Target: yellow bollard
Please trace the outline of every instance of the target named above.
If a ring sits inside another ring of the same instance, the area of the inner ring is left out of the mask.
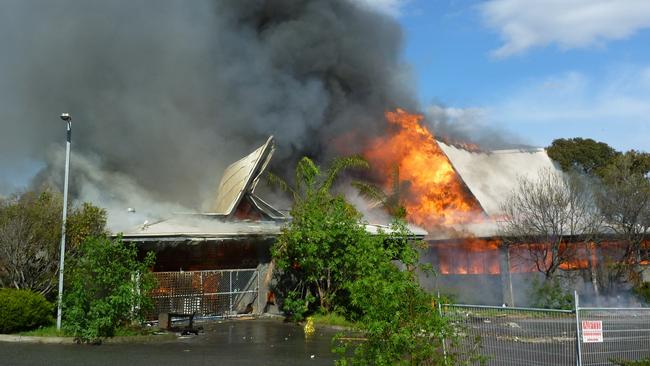
[[[305,336],[306,338],[314,334],[315,332],[314,322],[312,317],[307,317],[306,322],[304,326],[304,330]]]

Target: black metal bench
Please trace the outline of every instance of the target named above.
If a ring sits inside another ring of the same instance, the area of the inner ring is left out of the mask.
[[[192,334],[198,335],[200,328],[195,328],[193,323],[196,312],[190,314],[184,313],[159,313],[159,325],[160,329],[165,329],[169,331],[179,332],[183,335],[187,335]],[[172,319],[176,317],[177,318],[189,318],[189,323],[187,326],[179,327],[174,327],[172,324]]]

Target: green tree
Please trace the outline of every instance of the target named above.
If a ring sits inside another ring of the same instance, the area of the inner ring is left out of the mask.
[[[619,242],[622,246],[622,252],[614,258],[606,258],[607,268],[601,268],[602,280],[608,289],[615,290],[617,285],[622,281],[636,283],[640,280],[637,266],[643,258],[643,243],[650,239],[650,180],[647,175],[643,155],[635,152],[629,152],[616,158],[603,172],[603,185],[597,197],[598,206],[603,216],[605,224],[611,232],[615,233]]]
[[[153,252],[149,252],[143,261],[139,261],[136,245],[124,243],[120,238],[111,240],[106,237],[95,237],[87,240],[81,244],[78,255],[70,265],[71,271],[66,271],[66,282],[70,287],[64,294],[64,328],[82,342],[98,342],[103,338],[113,336],[118,328],[144,319],[145,314],[151,309],[152,301],[148,295],[155,285],[155,279],[150,269],[155,260]]]
[[[357,329],[362,332],[366,340],[360,343],[347,342],[338,337],[339,346],[335,350],[342,356],[337,365],[453,365],[456,356],[449,352],[445,358],[442,352],[442,334],[446,335],[447,341],[454,341],[456,333],[451,325],[434,307],[434,297],[422,289],[417,280],[418,254],[413,246],[409,245],[411,234],[407,229],[404,222],[398,220],[393,223],[390,232],[377,235],[374,240],[353,248],[353,255],[359,265],[359,275],[352,281],[347,282],[345,286],[350,295],[350,307],[355,309]],[[399,260],[399,267],[393,260]]]
[[[28,289],[49,296],[57,286],[57,275],[60,250],[62,198],[61,194],[46,188],[40,191],[28,191],[0,200],[0,286]],[[88,203],[70,208],[67,225],[67,235],[66,256],[72,257],[80,243],[89,236],[101,235],[105,233],[106,215],[105,211]]]
[[[622,160],[628,160],[626,161],[628,171],[632,174],[637,174],[642,175],[647,177],[648,173],[650,173],[650,153],[633,150],[630,150],[624,153],[624,159],[614,159],[610,165],[611,166],[620,166]]]
[[[555,139],[547,149],[549,157],[559,163],[563,171],[578,170],[591,175],[602,176],[603,169],[620,153],[605,143],[596,141],[592,139],[575,138],[567,139]]]
[[[296,187],[283,186],[294,194],[295,201],[291,212],[292,220],[284,229],[272,251],[278,270],[278,288],[284,298],[283,310],[297,320],[302,319],[306,313],[318,310],[338,312],[356,324],[357,329],[367,339],[362,343],[350,343],[341,338],[337,340],[336,350],[341,356],[338,365],[414,365],[453,364],[454,354],[449,354],[445,360],[441,351],[443,333],[449,341],[455,338],[451,324],[434,309],[432,296],[422,289],[417,281],[418,253],[410,241],[412,236],[403,221],[397,220],[387,232],[368,233],[360,214],[341,196],[330,193],[330,188],[335,176],[346,166],[365,167],[363,162],[340,162],[324,174],[311,160],[303,158],[296,169]],[[275,182],[283,182],[275,176]]]
[[[367,168],[369,164],[359,157],[338,158],[324,173],[310,158],[304,157],[297,163],[294,186],[290,186],[277,176],[269,175],[271,182],[292,193],[295,202],[291,211],[292,220],[283,230],[272,250],[273,258],[279,271],[279,287],[284,299],[284,309],[299,321],[307,311],[312,311],[318,306],[327,312],[341,304],[339,297],[344,281],[354,276],[354,262],[349,258],[350,248],[369,238],[360,222],[361,216],[342,196],[332,194],[330,190],[339,174],[346,169],[355,168]]]

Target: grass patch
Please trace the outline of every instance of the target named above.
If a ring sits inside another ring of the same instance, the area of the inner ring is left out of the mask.
[[[48,325],[50,326],[41,327],[33,330],[16,333],[21,336],[51,337],[72,337],[72,335],[66,334],[63,329],[59,330],[56,329],[56,325]],[[130,326],[116,328],[114,337],[122,337],[145,336],[155,334],[155,329],[150,327]]]
[[[19,332],[18,335],[25,336],[49,337],[66,337],[70,335],[65,334],[63,329],[57,331],[56,325],[50,325],[27,331]]]
[[[552,310],[544,311],[545,310],[537,311],[521,310],[509,308],[503,308],[502,310],[494,309],[461,308],[453,308],[449,307],[444,312],[447,316],[456,317],[472,317],[494,319],[502,318],[513,319],[536,319],[540,318],[544,319],[569,318],[575,317],[575,315],[569,312],[561,312]]]
[[[615,364],[615,365],[626,366],[650,366],[650,358],[634,361],[615,360],[611,360],[609,361]]]
[[[150,335],[154,334],[156,329],[149,327],[145,327],[134,325],[136,326],[125,326],[117,328],[114,335],[116,337],[122,337],[143,336]]]
[[[322,313],[317,313],[311,316],[315,324],[335,326],[348,327],[353,328],[355,324],[349,321],[342,316],[338,314],[334,313],[320,314]]]

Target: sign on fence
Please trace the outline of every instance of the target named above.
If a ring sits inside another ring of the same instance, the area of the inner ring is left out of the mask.
[[[603,334],[602,321],[582,321],[582,333],[583,343],[603,343]]]

